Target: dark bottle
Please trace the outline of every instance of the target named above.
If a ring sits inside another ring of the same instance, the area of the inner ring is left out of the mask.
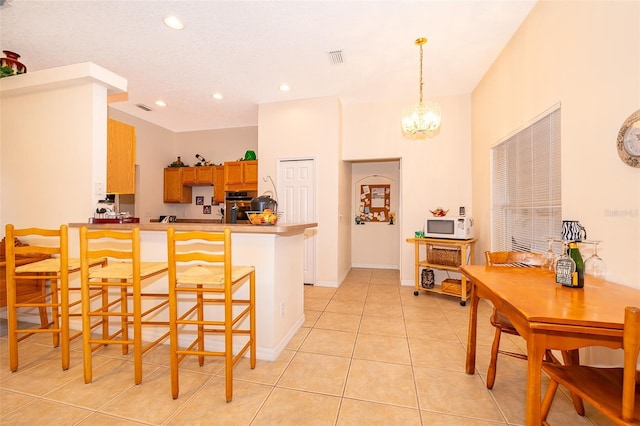
[[[576,270],[572,281],[573,287],[582,288],[584,287],[584,263],[576,242],[570,242],[569,245],[569,257],[574,261],[576,266]]]

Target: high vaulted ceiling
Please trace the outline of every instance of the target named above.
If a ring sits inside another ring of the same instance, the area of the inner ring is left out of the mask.
[[[176,132],[257,125],[258,104],[337,95],[346,103],[389,101],[418,102],[419,51],[414,42],[419,36],[430,39],[424,48],[424,98],[470,93],[533,7],[535,0],[511,0],[335,1],[306,0],[288,1],[225,1],[211,0],[157,1],[0,0],[0,48],[18,53],[30,72],[83,62],[92,62],[128,79],[128,101],[112,104],[117,109]],[[176,31],[166,27],[161,20],[169,14],[178,16],[185,24],[184,30]],[[330,51],[342,51],[343,64],[333,64],[329,56]],[[136,104],[146,104],[154,109],[150,112],[142,111]],[[278,90],[283,82],[291,86],[289,93]],[[215,92],[223,94],[224,100],[215,100],[210,95]],[[166,102],[166,108],[154,104],[159,98]]]

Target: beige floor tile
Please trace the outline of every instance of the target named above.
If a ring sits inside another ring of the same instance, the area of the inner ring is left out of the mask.
[[[401,337],[406,337],[405,323],[401,317],[371,316],[365,314],[361,319],[359,333],[370,334],[385,335]]]
[[[101,408],[102,413],[113,415],[148,423],[159,424],[168,419],[171,415],[188,401],[212,376],[199,374],[188,371],[180,370],[180,393],[177,399],[172,399],[170,385],[170,373],[168,368],[159,368],[161,369],[144,378],[143,383],[130,388]],[[210,396],[211,400],[220,400],[225,401],[225,394],[224,385],[220,385],[218,392],[212,392]]]
[[[325,298],[320,299],[305,297],[304,301],[304,305],[305,313],[307,310],[316,311],[323,311],[329,303],[330,299],[323,299]]]
[[[3,389],[11,390],[28,393],[35,395],[43,395],[58,387],[75,379],[83,375],[83,367],[79,358],[72,357],[72,362],[70,368],[65,371],[62,370],[58,359],[40,362],[29,367],[20,367],[15,373],[3,374],[1,385]],[[5,366],[9,364],[2,364]]]
[[[292,350],[298,350],[301,345],[306,338],[311,329],[310,327],[306,327],[302,326],[296,333],[288,343],[285,349]]]
[[[370,426],[395,426],[420,425],[420,412],[416,409],[388,405],[344,398],[341,405],[337,425],[340,426],[365,425]]]
[[[209,425],[213,424],[222,425],[249,425],[256,414],[272,390],[273,387],[254,383],[239,381],[234,381],[233,399],[228,404],[224,398],[224,379],[218,376],[199,390],[194,397],[188,400],[166,424],[171,425]],[[211,396],[221,396],[221,398]]]
[[[114,416],[104,414],[100,413],[94,413],[88,417],[78,424],[78,426],[97,426],[95,425],[104,426],[125,426],[144,425],[145,423],[136,422],[130,419],[125,419]]]
[[[58,425],[66,425],[75,424],[87,417],[92,413],[91,411],[45,400],[37,400],[23,406],[7,415],[0,418],[2,424],[11,425]]]
[[[458,342],[458,337],[454,330],[448,322],[429,321],[412,319],[408,319],[404,321],[408,338],[419,339],[438,340]]]
[[[366,286],[364,291],[360,288],[354,287],[344,289],[339,289],[335,294],[332,300],[339,301],[349,301],[360,302],[360,303],[364,302],[367,297]]]
[[[509,424],[524,424],[525,416],[525,406],[527,383],[526,378],[522,379],[507,377],[500,377],[491,392],[493,397],[499,406]],[[550,411],[548,420],[551,425],[555,426],[592,425],[593,423],[588,418],[577,415],[570,399],[563,392],[558,392],[555,398]],[[542,382],[543,386],[541,391],[543,396],[549,380],[543,376]]]
[[[436,426],[492,426],[505,425],[505,422],[500,422],[460,416],[449,415],[439,412],[421,411],[422,423],[423,425]]]
[[[456,306],[452,308],[446,307],[441,307],[442,311],[447,319],[451,323],[458,323],[468,325],[469,319],[469,308],[468,304],[464,308],[457,303],[456,302]]]
[[[412,369],[409,365],[391,364],[374,361],[354,359],[349,372],[344,397],[413,408],[418,408]]]
[[[388,317],[403,318],[403,310],[402,305],[398,302],[389,301],[389,303],[385,303],[383,298],[377,301],[368,299],[364,306],[363,315],[372,316]]]
[[[325,309],[326,312],[332,312],[350,314],[358,315],[362,315],[364,304],[364,302],[350,301],[335,300],[331,300],[327,305]]]
[[[244,359],[238,362],[234,367],[233,374],[234,379],[249,381],[269,385],[275,385],[291,361],[296,352],[291,350],[284,350],[275,361],[256,360],[256,365],[254,369],[251,369],[249,359]]]
[[[224,368],[224,358],[219,356],[206,356],[203,365],[199,365],[198,356],[190,355],[182,359],[179,364],[179,371],[190,371],[196,373],[210,375],[212,376],[220,373]],[[170,368],[168,366],[163,368]]]
[[[279,388],[275,388],[251,424],[253,426],[291,425],[320,426],[332,425],[336,422],[340,401],[339,397],[318,394],[287,389]]]
[[[45,394],[47,398],[58,401],[89,409],[98,409],[102,406],[116,397],[126,390],[134,386],[133,373],[133,363],[125,360],[106,359],[104,363],[103,361],[94,367],[94,377],[92,383],[85,385],[83,375],[74,375],[74,379],[67,383]]]
[[[325,287],[310,285],[304,285],[304,297],[307,298],[321,299],[329,301],[333,297],[337,290],[336,288],[329,287]]]
[[[303,324],[303,327],[313,327],[323,311],[321,310],[318,311],[314,310],[309,310],[305,309],[304,314],[305,312],[305,320]]]
[[[299,390],[332,395],[341,396],[343,392],[350,363],[349,358],[299,352],[293,359],[278,382],[276,386]]]
[[[412,364],[415,366],[435,368],[465,372],[466,352],[460,343],[456,342],[443,341],[419,339],[409,339],[409,345],[411,354]]]
[[[496,421],[505,421],[493,399],[481,380],[477,375],[468,375],[462,371],[458,372],[431,368],[414,367],[414,371],[420,406],[422,410],[434,411],[444,413]]]
[[[300,351],[304,352],[331,355],[349,357],[352,355],[356,337],[356,333],[331,330],[314,329],[309,334],[300,348]]]
[[[180,364],[180,396],[176,401],[171,398],[167,346],[156,347],[144,356],[144,376],[142,385],[134,386],[132,354],[122,356],[120,345],[110,345],[93,353],[93,383],[84,385],[80,339],[71,342],[72,368],[64,373],[60,367],[60,348],[52,348],[50,334],[43,334],[20,343],[20,365],[17,373],[9,373],[6,322],[0,318],[0,424],[69,424],[92,425],[168,424],[301,425],[473,425],[523,425],[526,387],[526,362],[503,355],[499,356],[497,379],[493,390],[486,390],[486,371],[495,329],[488,323],[493,305],[482,299],[478,306],[478,345],[476,355],[477,375],[464,374],[467,339],[469,306],[461,307],[457,298],[422,290],[414,297],[414,286],[399,286],[399,272],[355,267],[337,288],[305,286],[305,322],[275,362],[259,361],[253,370],[247,358],[243,359],[234,367],[234,396],[230,403],[225,402],[223,358],[208,356],[203,367],[199,366],[196,357],[187,357]],[[561,388],[552,407],[550,422],[555,426],[586,425],[611,426],[611,422],[586,403],[586,418],[577,416],[565,388]],[[501,349],[526,353],[526,342],[519,336],[503,335]]]
[[[359,328],[361,317],[360,315],[348,314],[333,312],[325,312],[321,314],[314,327],[320,329],[325,329],[346,331],[357,332]]]
[[[367,334],[359,334],[357,338],[353,358],[364,359],[385,362],[411,365],[411,357],[409,351],[408,343],[406,338],[401,337]]]
[[[24,406],[32,402],[37,400],[37,398],[32,396],[27,395],[2,389],[0,389],[0,423],[2,423],[2,417],[7,415],[14,411],[19,409]]]
[[[436,306],[430,306],[410,305],[408,306],[403,306],[403,314],[405,319],[410,320],[416,320],[447,322],[446,317],[440,308]]]

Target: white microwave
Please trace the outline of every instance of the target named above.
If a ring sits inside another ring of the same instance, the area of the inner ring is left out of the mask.
[[[469,217],[445,217],[430,217],[425,220],[424,233],[426,238],[464,239],[470,239],[474,237],[473,219]]]

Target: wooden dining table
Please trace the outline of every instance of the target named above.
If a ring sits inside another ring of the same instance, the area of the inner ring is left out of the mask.
[[[564,287],[555,283],[555,274],[545,269],[478,265],[463,265],[460,270],[471,282],[472,288],[466,360],[466,372],[474,375],[476,356],[477,315],[479,299],[488,299],[509,318],[519,333],[526,341],[528,357],[526,407],[526,425],[541,425],[541,370],[545,349],[570,350],[591,346],[601,346],[611,348],[621,348],[625,306],[640,306],[640,290],[589,276],[585,277],[585,288]]]

